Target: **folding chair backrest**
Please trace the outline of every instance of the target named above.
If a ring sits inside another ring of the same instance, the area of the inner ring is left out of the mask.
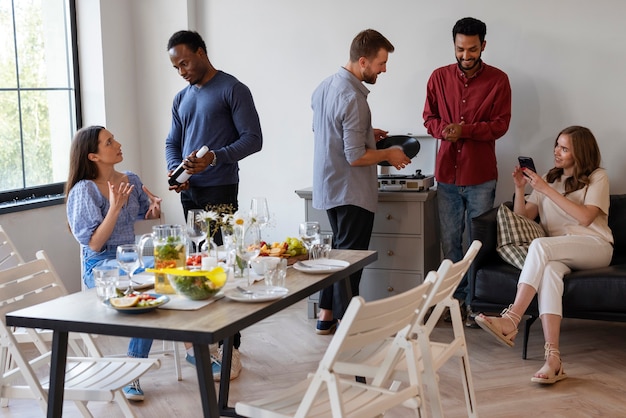
[[[326,365],[332,363],[340,351],[350,351],[373,342],[381,341],[399,332],[409,324],[413,322],[424,302],[424,296],[432,284],[426,283],[398,295],[366,303],[362,297],[357,296],[352,299],[337,331],[327,350],[326,354],[321,361],[321,365]]]
[[[388,380],[403,357],[414,358],[410,344],[401,343],[409,339],[408,333],[420,309],[424,307],[426,294],[432,285],[428,281],[421,285],[395,296],[366,303],[362,297],[357,296],[352,299],[333,338],[330,343],[325,354],[320,362],[316,376],[323,380],[331,374],[337,373],[334,368],[346,370],[347,364],[339,361],[343,353],[353,353],[361,349],[366,349],[372,345],[380,344],[384,360],[376,366],[371,386],[381,388]],[[302,412],[310,406],[320,388],[311,384],[298,411]],[[414,390],[415,397],[419,392],[419,383],[417,374],[413,374],[409,379],[411,388],[406,391]],[[337,378],[332,378],[326,381],[329,392],[333,391],[332,384]],[[394,335],[392,344],[385,344],[389,337]],[[368,405],[374,410],[381,407],[372,403]],[[334,404],[335,412],[340,406]],[[331,400],[340,401],[331,395]],[[371,375],[370,370],[365,374]],[[402,397],[398,392],[397,396]]]
[[[0,296],[0,315],[4,323],[6,313],[27,307],[63,296],[68,293],[65,288],[46,258],[39,258],[14,267],[8,270],[0,271],[0,286],[2,289]]]
[[[24,261],[19,253],[8,235],[0,225],[0,270],[3,270],[7,268],[13,267],[24,262]]]
[[[444,260],[440,265],[435,276],[429,276],[434,279],[441,278],[432,284],[434,287],[431,291],[426,302],[427,308],[420,312],[420,317],[417,322],[418,324],[422,323],[429,308],[437,306],[441,302],[446,300],[452,298],[454,292],[476,256],[482,245],[481,241],[474,241],[468,249],[463,259],[456,263],[453,263],[449,260]],[[438,319],[438,312],[433,312],[433,319]],[[439,308],[443,311],[443,306]]]

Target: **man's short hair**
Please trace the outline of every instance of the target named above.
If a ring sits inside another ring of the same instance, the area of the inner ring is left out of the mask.
[[[467,17],[461,19],[457,21],[452,30],[453,40],[454,42],[456,39],[456,35],[460,34],[468,36],[474,36],[478,34],[481,45],[484,41],[486,33],[486,25],[481,21],[477,19],[471,17]]]
[[[350,62],[357,62],[361,56],[372,60],[378,53],[381,48],[383,48],[388,52],[393,52],[395,49],[393,45],[382,34],[375,30],[371,29],[367,29],[356,35],[352,42],[350,49]]]
[[[196,52],[198,48],[202,48],[206,55],[207,51],[206,45],[200,34],[194,31],[181,30],[173,34],[170,38],[167,45],[167,51],[176,46],[183,44],[187,46],[192,52]]]

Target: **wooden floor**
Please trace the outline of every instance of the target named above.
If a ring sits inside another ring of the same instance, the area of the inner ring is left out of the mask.
[[[530,377],[543,363],[543,341],[539,320],[533,327],[527,360],[521,360],[521,346],[508,349],[496,343],[481,329],[466,329],[479,415],[483,417],[617,417],[626,415],[626,323],[616,323],[567,319],[563,321],[561,348],[565,370],[569,378],[552,386],[542,386],[530,383]],[[315,320],[306,318],[306,305],[304,301],[291,308],[243,331],[241,355],[244,368],[239,378],[231,382],[231,406],[239,399],[255,399],[267,393],[291,386],[314,370],[331,337],[314,334]],[[133,404],[138,417],[166,417],[189,418],[202,416],[195,370],[183,361],[183,380],[179,382],[175,378],[173,357],[160,354],[162,365],[160,369],[149,373],[140,382],[146,394],[146,401]],[[440,383],[446,417],[466,417],[460,381],[457,377],[458,364],[451,362],[441,372]],[[41,417],[45,416],[34,401],[11,400],[8,408],[0,408],[0,417],[13,418]],[[97,342],[107,353],[124,353],[128,340],[99,336]],[[90,408],[96,417],[118,417],[121,411],[114,404],[92,403]],[[401,418],[409,416],[406,411],[398,408],[387,413],[384,418]],[[64,417],[80,417],[72,403],[66,402]],[[436,333],[443,336],[451,330],[447,324],[441,322]],[[154,341],[153,349],[161,348],[161,342]]]

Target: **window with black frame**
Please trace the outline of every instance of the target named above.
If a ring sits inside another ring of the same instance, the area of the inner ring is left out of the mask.
[[[63,188],[68,174],[69,148],[74,132],[80,124],[80,109],[76,46],[76,29],[75,0],[0,0],[0,213],[4,213],[63,203]]]

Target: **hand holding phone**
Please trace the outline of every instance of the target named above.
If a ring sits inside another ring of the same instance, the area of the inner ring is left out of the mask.
[[[518,159],[519,164],[522,169],[525,168],[531,170],[536,173],[537,172],[532,158],[531,157],[519,156]],[[522,170],[523,174],[527,176],[528,177],[524,172],[524,170]]]

